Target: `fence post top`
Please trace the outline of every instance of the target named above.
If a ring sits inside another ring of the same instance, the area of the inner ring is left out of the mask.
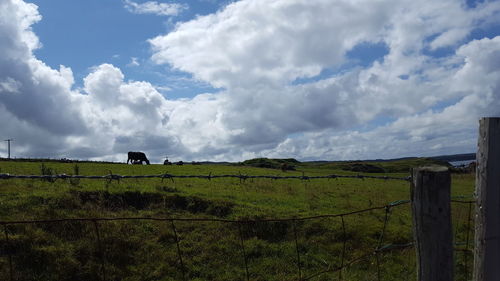
[[[498,117],[481,117],[480,120],[481,121],[489,119],[490,120],[500,120],[500,117],[496,116]]]

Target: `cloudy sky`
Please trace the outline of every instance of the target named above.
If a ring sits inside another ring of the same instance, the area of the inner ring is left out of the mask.
[[[341,160],[427,156],[472,152],[476,150],[478,118],[500,115],[500,1],[446,0],[220,0],[163,1],[116,0],[0,0],[0,139],[12,138],[12,157],[41,157],[125,161],[127,151],[144,151],[156,163],[168,156],[171,160],[239,161],[256,157],[291,157],[301,160]],[[1,142],[0,157],[7,157],[7,142]]]

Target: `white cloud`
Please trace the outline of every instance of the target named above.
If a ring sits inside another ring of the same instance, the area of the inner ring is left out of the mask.
[[[344,54],[358,43],[365,41],[372,42],[378,41],[389,16],[393,10],[389,4],[375,4],[369,0],[363,5],[347,1],[293,1],[260,1],[240,1],[229,5],[222,11],[177,25],[174,31],[166,35],[149,40],[154,50],[153,60],[158,63],[169,63],[178,69],[192,73],[199,79],[206,81],[217,87],[247,87],[256,83],[281,83],[290,81],[300,77],[309,77],[319,74],[323,67],[340,64],[345,61]],[[360,15],[355,17],[349,15],[359,11]],[[366,6],[363,10],[357,6]]]
[[[124,154],[130,150],[143,150],[156,162],[167,155],[173,160],[239,160],[256,156],[293,157],[304,159],[345,159],[382,158],[468,152],[475,148],[477,119],[482,115],[500,115],[500,37],[466,41],[471,30],[493,23],[500,10],[500,2],[488,2],[467,9],[461,1],[381,1],[283,0],[271,1],[257,0],[236,2],[211,15],[197,17],[185,23],[178,23],[173,31],[150,40],[153,51],[152,61],[192,74],[194,78],[220,88],[220,93],[200,94],[190,99],[169,100],[157,90],[165,90],[146,81],[130,81],[119,68],[111,64],[97,65],[83,80],[83,88],[75,90],[73,73],[69,67],[60,66],[59,70],[52,69],[34,56],[33,50],[41,45],[30,27],[41,19],[35,6],[18,0],[0,1],[0,38],[0,53],[9,55],[0,56],[0,125],[4,134],[15,139],[18,152],[25,156],[75,157],[124,161]],[[383,44],[388,53],[369,65],[346,68],[347,54],[360,45]],[[455,50],[445,57],[434,57],[428,53],[443,47]],[[128,0],[125,4],[138,13],[142,5]],[[320,74],[326,70],[340,70],[327,78]],[[301,84],[293,83],[300,78],[313,78]],[[162,3],[152,3],[150,13]]]
[[[6,93],[10,93],[14,94],[19,93],[19,91],[21,87],[21,83],[11,77],[7,77],[1,80],[0,81],[0,93],[4,92]]]
[[[172,3],[161,3],[154,1],[148,1],[140,4],[130,0],[124,0],[125,8],[129,11],[133,13],[140,14],[153,14],[163,16],[176,16],[184,10],[188,9],[188,6],[186,4]]]
[[[172,91],[172,88],[171,88],[167,86],[155,86],[156,89],[160,91],[165,92]]]
[[[132,66],[132,67],[136,66],[140,66],[139,59],[136,57],[131,57],[131,60],[127,66]]]
[[[168,119],[166,101],[150,83],[131,81],[125,82],[123,73],[113,65],[105,64],[95,67],[84,80],[83,92],[72,90],[74,79],[71,69],[62,65],[58,71],[49,67],[32,54],[38,39],[33,33],[30,25],[40,19],[36,6],[16,0],[9,0],[0,2],[0,36],[5,39],[0,42],[0,53],[12,56],[0,56],[0,125],[3,137],[10,137],[16,139],[15,156],[40,157],[72,157],[117,160],[129,149],[136,148],[152,151],[156,149],[182,151],[182,145],[177,144],[162,127]],[[163,139],[164,145],[159,144]]]
[[[86,127],[72,102],[73,94],[69,88],[73,78],[71,72],[62,65],[59,71],[51,69],[32,55],[33,50],[39,46],[38,39],[31,29],[31,25],[41,19],[35,5],[16,0],[0,2],[0,35],[2,39],[0,45],[0,69],[0,81],[2,81],[2,95],[0,95],[0,105],[5,112],[20,122],[26,122],[34,126],[41,127],[45,130],[56,135],[62,135],[79,131],[84,132]],[[56,111],[50,109],[53,108],[60,108]],[[82,129],[76,129],[79,125]],[[13,125],[8,125],[9,129]]]
[[[400,121],[412,115],[416,118],[441,103],[450,103],[448,111],[461,104],[456,102],[470,97],[470,92],[450,86],[456,73],[471,66],[458,63],[461,55],[442,58],[435,58],[424,53],[428,50],[459,45],[473,29],[482,26],[484,21],[491,21],[500,10],[499,2],[488,2],[468,10],[460,1],[311,1],[239,1],[216,13],[177,25],[174,31],[150,40],[154,52],[152,59],[158,64],[167,63],[217,87],[225,87],[228,100],[224,122],[230,129],[241,129],[231,139],[231,143],[244,146],[255,152],[277,149],[289,134],[322,130],[348,130],[384,116]],[[382,60],[366,68],[357,68],[320,81],[299,86],[289,84],[296,79],[315,76],[325,69],[338,68],[347,61],[346,54],[359,43],[373,43],[384,42],[390,51]],[[484,90],[485,85],[469,79],[469,85]],[[409,143],[420,136],[407,135]],[[476,112],[472,119],[477,119],[482,112]],[[400,75],[406,75],[409,79],[401,80]],[[295,136],[290,141],[301,139]],[[437,118],[438,114],[428,113]]]
[[[365,159],[386,158],[408,156],[423,156],[438,155],[472,151],[477,143],[477,132],[478,118],[482,116],[500,116],[500,64],[498,60],[500,49],[500,35],[492,39],[485,39],[473,41],[461,47],[457,53],[465,62],[450,75],[442,84],[451,86],[452,90],[467,92],[460,100],[441,111],[428,110],[420,114],[415,114],[401,117],[388,125],[379,127],[365,132],[346,130],[327,129],[319,133],[307,133],[301,137],[288,138],[282,142],[275,148],[261,153],[273,157],[284,157],[288,155],[295,155],[299,157],[304,154],[313,159]]]

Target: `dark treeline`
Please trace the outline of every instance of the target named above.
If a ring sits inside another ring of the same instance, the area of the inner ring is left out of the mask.
[[[123,162],[100,161],[82,160],[67,159],[65,158],[60,159],[44,158],[1,158],[0,156],[0,161],[22,162],[47,162],[68,163],[92,163],[113,164],[123,164]]]

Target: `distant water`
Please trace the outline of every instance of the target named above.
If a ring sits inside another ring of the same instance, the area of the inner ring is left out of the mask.
[[[476,160],[463,160],[461,161],[453,161],[449,162],[451,165],[455,167],[460,166],[466,166],[475,161]]]

